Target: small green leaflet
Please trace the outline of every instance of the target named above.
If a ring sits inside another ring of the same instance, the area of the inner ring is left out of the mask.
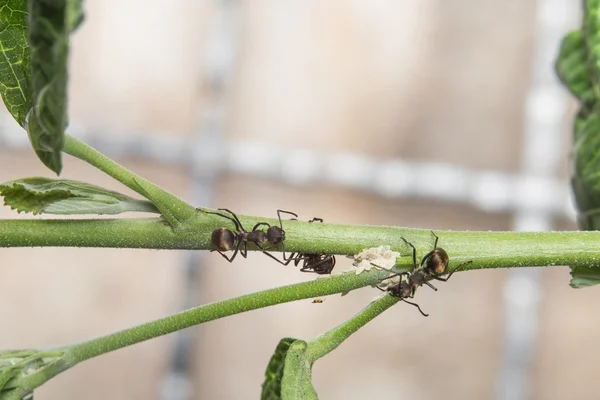
[[[290,345],[298,339],[293,338],[282,338],[276,348],[275,351],[270,360],[265,373],[265,379],[262,388],[261,400],[276,400],[281,399],[281,380],[283,376],[283,372],[285,363],[285,358]]]
[[[82,214],[115,214],[133,211],[158,213],[156,207],[149,201],[135,199],[125,195],[83,182],[35,177],[21,179],[0,184],[0,195],[4,197],[4,204],[20,212],[30,212],[34,214],[59,214],[63,215]]]
[[[305,341],[297,340],[289,346],[285,359],[283,375],[281,382],[281,398],[287,400],[306,400],[319,399],[311,381],[312,367],[312,362],[306,356],[306,352],[308,345]]]
[[[570,286],[578,289],[596,285],[600,283],[600,274],[597,267],[574,267],[571,272],[572,278],[570,282]]]
[[[265,374],[265,379],[262,388],[261,400],[295,400],[318,399],[317,393],[314,389],[310,380],[312,364],[305,355],[308,344],[304,341],[292,338],[283,338],[280,341],[267,367]]]

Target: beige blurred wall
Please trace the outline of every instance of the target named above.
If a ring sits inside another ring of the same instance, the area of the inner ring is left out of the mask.
[[[416,0],[388,1],[264,1],[240,1],[237,13],[237,61],[232,78],[225,132],[227,138],[264,140],[287,148],[300,147],[325,150],[324,155],[346,150],[383,158],[397,157],[426,162],[447,162],[468,168],[516,172],[520,168],[524,98],[529,81],[535,1]],[[87,0],[87,20],[73,40],[71,64],[71,119],[110,138],[112,134],[170,131],[189,141],[210,101],[204,59],[215,25],[219,23],[218,2],[179,0],[171,2]],[[322,399],[406,398],[411,399],[457,398],[482,399],[495,397],[503,348],[503,271],[483,271],[458,275],[436,293],[423,288],[417,301],[431,316],[425,319],[411,307],[399,305],[379,317],[315,366],[313,379]],[[184,280],[183,252],[166,251],[88,249],[2,249],[4,279],[0,280],[0,348],[54,345],[97,336],[178,311]],[[305,300],[211,322],[194,331],[197,340],[192,373],[196,399],[251,399],[259,397],[265,366],[279,339],[287,335],[309,340],[351,316],[379,293],[365,289],[342,298],[336,295],[317,305]],[[329,222],[397,225],[435,229],[510,230],[513,215],[485,213],[471,207],[414,199],[385,199],[371,194],[331,187],[292,187],[255,177],[223,174],[215,186],[215,204],[246,214],[271,216],[277,208],[293,210],[306,219],[317,216]],[[532,374],[533,399],[593,398],[600,386],[592,377],[595,348],[580,349],[579,342],[593,340],[600,325],[586,318],[587,306],[600,296],[595,289],[570,291],[567,268],[544,269],[540,329]],[[159,381],[168,364],[171,335],[86,362],[40,388],[39,396],[45,399],[83,398],[102,399],[155,398]],[[314,278],[256,254],[229,264],[216,254],[209,254],[203,267],[200,297],[203,303]],[[153,164],[146,160],[128,158],[117,161],[184,198],[191,199],[189,173],[182,165]],[[16,152],[0,148],[0,181],[35,175],[49,176],[30,151]],[[63,176],[121,190],[121,186],[90,167],[67,157]],[[24,218],[2,208],[1,218]],[[349,260],[338,261],[338,271],[347,268]],[[574,229],[572,223],[561,221],[561,229]],[[568,164],[565,148],[562,173]]]

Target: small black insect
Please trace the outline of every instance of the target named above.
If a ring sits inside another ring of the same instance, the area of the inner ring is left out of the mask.
[[[336,263],[336,259],[334,255],[318,253],[297,253],[299,254],[292,253],[283,265],[287,265],[293,261],[295,266],[298,266],[302,262],[301,272],[313,272],[322,275],[331,273]],[[319,222],[323,223],[323,219],[319,218],[314,218],[307,222],[311,223],[314,222]]]
[[[277,210],[280,226],[272,226],[265,222],[259,222],[249,231],[245,230],[239,219],[235,213],[228,209],[220,208],[219,211],[224,211],[231,215],[226,215],[220,212],[204,211],[208,214],[215,214],[232,221],[236,228],[236,232],[224,227],[215,229],[211,236],[211,242],[213,246],[224,258],[231,263],[239,252],[245,259],[247,256],[247,249],[248,243],[253,243],[265,254],[282,264],[287,265],[285,261],[289,259],[285,257],[285,232],[282,226],[281,212],[297,217],[297,214],[288,211]],[[266,242],[271,245],[276,245],[281,244],[282,248],[284,261],[280,260],[265,250],[263,246]],[[233,249],[233,254],[229,257],[223,253]],[[267,226],[267,231],[259,229],[262,226]]]
[[[435,238],[434,249],[429,252],[422,258],[421,263],[417,267],[416,252],[416,248],[404,238],[403,239],[413,250],[413,270],[410,272],[405,272],[394,274],[384,279],[388,279],[400,275],[400,282],[388,288],[389,294],[400,299],[405,302],[416,307],[423,316],[429,316],[421,310],[418,304],[405,300],[408,298],[413,298],[417,289],[424,284],[437,291],[437,288],[430,283],[431,279],[445,282],[449,280],[452,275],[464,265],[470,263],[471,261],[461,264],[445,277],[441,276],[448,272],[449,257],[447,253],[443,248],[437,247],[439,237],[432,231],[432,233]]]

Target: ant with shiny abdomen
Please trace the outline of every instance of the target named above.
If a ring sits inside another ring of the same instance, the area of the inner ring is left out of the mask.
[[[282,264],[287,265],[285,261],[288,260],[285,256],[285,232],[282,226],[281,212],[297,217],[297,214],[287,211],[277,210],[278,217],[280,226],[273,226],[265,222],[260,222],[255,225],[251,231],[246,231],[236,214],[228,209],[221,208],[217,211],[223,211],[232,215],[228,216],[219,212],[209,211],[204,213],[217,215],[230,220],[235,224],[236,232],[224,227],[218,228],[214,230],[211,236],[211,243],[223,258],[232,263],[238,252],[246,259],[248,248],[247,250],[248,243],[252,243],[258,247],[262,252]],[[273,245],[281,244],[282,248],[284,261],[280,260],[266,251],[262,244],[266,243]],[[233,254],[229,257],[222,252],[232,250]],[[258,229],[262,226],[267,226],[267,231]]]
[[[429,315],[422,311],[418,304],[405,300],[408,298],[413,298],[417,289],[424,284],[428,286],[435,291],[438,289],[430,283],[431,279],[445,282],[449,280],[452,275],[464,265],[470,263],[471,261],[461,264],[445,277],[441,276],[448,272],[449,257],[447,253],[443,248],[437,247],[439,237],[432,231],[433,236],[435,237],[434,248],[422,258],[421,263],[417,267],[416,252],[416,248],[409,242],[406,239],[402,238],[413,250],[413,270],[409,272],[396,273],[384,279],[392,278],[396,276],[400,276],[400,282],[388,288],[387,290],[389,294],[400,299],[405,302],[416,307],[422,315],[427,317]],[[407,277],[403,282],[402,277]]]
[[[288,259],[282,264],[287,265],[293,261],[295,266],[298,266],[301,261],[303,262],[300,272],[313,272],[321,275],[326,274],[330,274],[335,266],[336,262],[335,256],[333,255],[318,253],[297,253],[299,254],[292,253]],[[323,223],[323,219],[316,217],[308,221],[310,223],[315,222],[319,222]]]

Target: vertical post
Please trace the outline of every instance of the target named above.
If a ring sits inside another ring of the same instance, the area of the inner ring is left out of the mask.
[[[519,190],[514,191],[523,197],[513,221],[513,229],[519,231],[547,231],[553,228],[553,218],[549,212],[536,207],[536,199],[544,195],[532,184],[533,178],[550,179],[556,175],[562,153],[563,123],[567,108],[566,93],[559,84],[552,67],[563,35],[576,18],[576,8],[581,4],[567,0],[538,0],[536,9],[534,54],[532,62],[531,83],[526,100],[525,114],[524,141],[522,156],[522,176],[516,184]],[[500,374],[500,385],[497,397],[502,400],[522,400],[531,398],[530,371],[538,335],[539,306],[540,298],[540,275],[538,269],[509,269],[504,289],[505,324],[504,354]]]
[[[232,75],[234,71],[237,40],[237,22],[238,2],[234,0],[217,0],[216,14],[212,25],[205,56],[203,87],[207,93],[196,131],[191,144],[192,156],[187,159],[190,176],[190,188],[193,204],[208,206],[212,203],[214,182],[220,170],[220,158],[223,153],[222,134],[228,111],[228,94]],[[194,346],[201,336],[201,326],[176,332],[174,336],[169,369],[160,383],[160,398],[164,400],[188,400],[193,398],[193,387],[190,376],[191,361],[195,355]],[[182,279],[184,286],[182,292],[181,309],[188,309],[200,304],[203,256],[198,252],[186,252]]]

